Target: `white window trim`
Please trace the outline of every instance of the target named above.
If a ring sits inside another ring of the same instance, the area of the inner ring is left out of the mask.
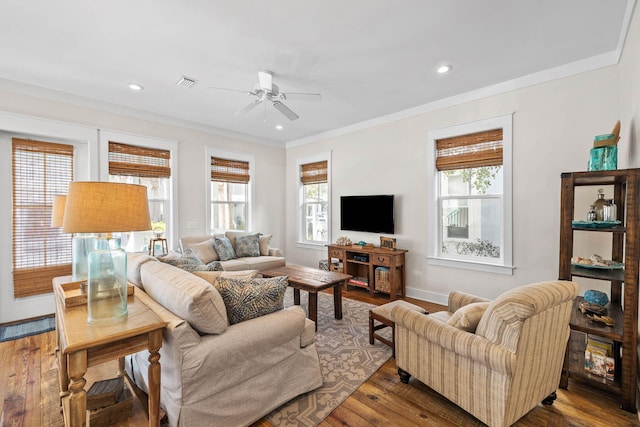
[[[249,162],[249,173],[250,179],[248,185],[247,206],[246,231],[251,231],[253,226],[254,208],[253,197],[254,199],[254,190],[256,178],[255,173],[255,157],[243,154],[220,150],[210,146],[205,146],[205,172],[207,181],[205,198],[206,202],[205,211],[205,220],[207,232],[212,229],[212,224],[209,222],[211,218],[211,206],[212,202],[211,197],[211,157],[217,157],[225,159],[244,161]]]
[[[109,181],[109,141],[118,142],[146,148],[152,148],[166,150],[170,151],[170,165],[171,169],[170,186],[170,194],[171,200],[170,215],[168,227],[172,231],[167,235],[169,247],[173,247],[177,245],[179,236],[178,223],[178,178],[179,174],[178,167],[178,142],[174,140],[170,140],[124,133],[115,131],[103,130],[99,131],[99,144],[100,180],[105,181]]]
[[[325,246],[332,241],[332,217],[331,213],[332,209],[331,182],[331,151],[328,151],[309,156],[303,157],[296,160],[296,179],[298,191],[297,192],[297,239],[296,246],[301,248],[318,249],[325,249]],[[318,243],[307,241],[302,238],[304,234],[303,207],[303,202],[304,186],[300,180],[301,165],[320,161],[327,161],[327,201],[328,205],[327,214],[327,241]]]
[[[428,135],[427,166],[431,169],[432,191],[431,203],[429,203],[429,218],[431,218],[427,226],[428,234],[433,242],[428,249],[427,264],[509,275],[513,275],[513,245],[512,238],[513,234],[512,213],[512,151],[513,113],[430,131]],[[438,245],[441,245],[442,235],[440,208],[438,201],[439,189],[439,180],[438,172],[435,166],[436,154],[436,140],[488,130],[498,128],[503,128],[503,179],[502,216],[503,220],[501,249],[502,259],[501,263],[494,263],[448,258],[439,255]]]
[[[52,293],[15,299],[13,292],[12,259],[12,213],[11,192],[12,174],[11,138],[15,136],[25,137],[54,142],[72,143],[75,147],[74,154],[75,179],[97,179],[98,174],[97,161],[97,129],[93,127],[38,117],[0,111],[0,180],[0,235],[9,237],[0,242],[0,250],[5,256],[0,257],[0,290],[0,323],[12,322],[20,319],[43,316],[56,310]]]

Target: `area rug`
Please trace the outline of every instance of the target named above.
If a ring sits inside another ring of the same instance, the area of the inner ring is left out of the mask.
[[[55,318],[53,315],[46,317],[6,326],[0,326],[0,342],[8,341],[42,333],[48,332],[55,329]]]
[[[316,426],[323,420],[391,357],[391,348],[377,341],[374,345],[369,345],[368,330],[368,314],[373,305],[349,299],[343,298],[343,320],[334,319],[333,295],[320,292],[318,296],[318,329],[316,335],[316,344],[319,356],[324,386],[296,398],[264,417],[276,427],[297,426]],[[293,305],[292,289],[288,289],[285,299],[285,307]],[[301,291],[301,305],[307,311],[307,294]]]

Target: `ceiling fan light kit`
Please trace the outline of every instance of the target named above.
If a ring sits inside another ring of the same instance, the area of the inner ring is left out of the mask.
[[[253,91],[245,91],[233,89],[210,87],[210,89],[223,90],[242,93],[246,93],[257,98],[240,110],[235,113],[239,115],[245,114],[253,109],[258,105],[264,102],[266,107],[266,101],[270,102],[273,107],[291,121],[297,120],[300,116],[282,102],[287,99],[287,95],[281,92],[278,85],[273,82],[273,73],[269,71],[258,71],[258,82]],[[289,93],[289,95],[302,96],[308,99],[321,99],[321,95],[316,93],[301,93]]]

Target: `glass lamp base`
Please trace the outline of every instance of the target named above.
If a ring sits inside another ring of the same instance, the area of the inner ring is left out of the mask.
[[[86,281],[88,277],[88,255],[95,248],[97,235],[90,233],[77,233],[73,235],[72,244],[72,281]]]
[[[119,239],[97,238],[97,248],[89,253],[88,260],[88,294],[87,298],[88,310],[87,323],[110,323],[119,321],[127,317],[128,312],[127,305],[127,263],[126,252],[121,248]]]

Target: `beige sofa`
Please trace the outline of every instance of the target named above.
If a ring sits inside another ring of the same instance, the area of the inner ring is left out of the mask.
[[[287,263],[282,250],[270,246],[271,235],[261,235],[259,238],[260,256],[248,257],[242,257],[221,261],[222,268],[226,271],[253,270],[265,271],[271,269],[283,266]],[[218,261],[219,257],[215,250],[211,241],[215,237],[227,237],[236,251],[235,238],[258,233],[254,232],[241,232],[229,231],[223,234],[191,236],[180,238],[180,251],[184,254],[191,251],[203,262],[206,264],[212,261]]]
[[[128,254],[128,279],[137,286],[134,293],[168,323],[163,333],[163,344],[160,350],[161,378],[161,407],[167,412],[170,426],[247,426],[296,396],[322,386],[322,381],[319,360],[315,344],[315,325],[306,316],[300,307],[296,306],[232,325],[228,324],[224,302],[215,287],[204,278],[212,282],[212,276],[246,274],[241,272],[197,272],[200,277],[142,254]],[[144,351],[128,357],[125,365],[129,375],[141,389],[147,392],[148,352]]]
[[[559,383],[569,332],[569,319],[578,288],[575,283],[566,281],[550,281],[518,287],[504,293],[492,301],[459,292],[450,293],[448,311],[427,315],[399,306],[392,308],[391,317],[395,322],[396,360],[401,380],[406,383],[411,375],[491,427],[509,426],[541,402],[552,403]]]

